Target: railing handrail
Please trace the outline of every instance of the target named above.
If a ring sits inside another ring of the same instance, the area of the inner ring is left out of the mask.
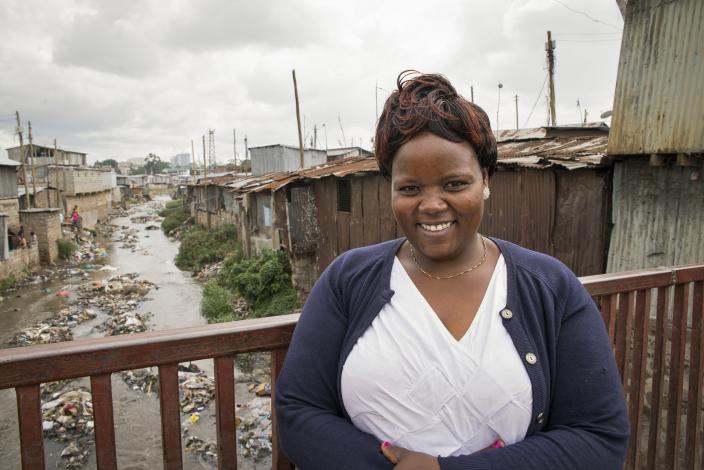
[[[682,266],[649,268],[623,272],[584,276],[579,278],[591,296],[617,293],[618,292],[662,287],[689,282],[704,280],[704,264]]]
[[[28,385],[116,372],[166,364],[172,364],[248,352],[275,350],[287,347],[300,313],[279,316],[166,330],[29,346],[0,350],[0,389],[11,388]]]
[[[192,327],[38,345],[0,350],[0,389],[122,371],[248,352],[282,349],[287,347],[299,316],[295,314]],[[679,283],[704,280],[704,265],[653,268],[580,277],[581,281],[591,295],[609,294],[628,290],[643,289],[667,286]]]

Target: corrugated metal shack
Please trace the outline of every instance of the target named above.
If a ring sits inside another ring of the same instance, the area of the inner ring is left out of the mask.
[[[702,89],[704,78],[704,3],[700,0],[684,0],[664,2],[660,0],[641,0],[627,3],[613,112],[612,126],[607,153],[615,157],[613,187],[613,229],[607,269],[612,272],[667,265],[704,263],[704,181],[701,176],[704,169],[704,96]]]
[[[580,275],[600,273],[604,271],[608,241],[611,173],[605,155],[608,127],[543,128],[499,133],[499,169],[491,181],[492,195],[487,206],[482,232],[557,256]],[[239,221],[245,253],[251,254],[265,248],[284,249],[290,252],[296,286],[305,294],[325,267],[339,254],[351,248],[372,244],[400,236],[390,206],[390,183],[379,174],[376,161],[369,157],[353,157],[295,172],[279,172],[256,177],[239,178],[223,185],[233,194],[241,216]]]

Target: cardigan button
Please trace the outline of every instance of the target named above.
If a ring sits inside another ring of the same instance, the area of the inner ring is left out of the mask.
[[[541,412],[537,415],[536,420],[536,422],[539,424],[543,424],[544,420],[544,414],[545,413]]]
[[[525,361],[532,365],[536,363],[537,361],[537,356],[533,353],[527,353],[525,356]]]
[[[507,309],[503,309],[500,313],[501,317],[507,320],[512,318],[513,314],[511,310]]]

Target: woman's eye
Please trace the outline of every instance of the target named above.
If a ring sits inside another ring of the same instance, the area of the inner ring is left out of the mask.
[[[467,186],[467,183],[462,181],[452,181],[448,183],[447,182],[447,187],[451,190],[457,190],[462,189]]]
[[[417,188],[416,186],[402,186],[404,187],[400,187],[398,191],[402,193],[412,193],[416,192]]]

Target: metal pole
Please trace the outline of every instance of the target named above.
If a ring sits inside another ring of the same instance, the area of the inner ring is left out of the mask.
[[[473,84],[472,86],[471,84],[470,89],[471,102],[474,103],[474,93]]]
[[[206,203],[207,225],[208,229],[212,228],[211,227],[211,219],[209,207],[210,205],[210,201],[207,176],[207,159],[206,152],[205,135],[202,136],[203,148],[204,174],[205,195]]]
[[[554,72],[554,45],[551,36],[551,31],[547,31],[547,42],[546,47],[548,63],[549,81],[549,98],[550,120],[550,125],[557,127],[555,105],[555,95]]]
[[[25,189],[25,206],[28,210],[30,208],[29,193],[27,178],[26,167],[25,160],[26,162],[26,156],[24,151],[23,134],[22,128],[20,122],[20,118],[19,113],[20,112],[16,111],[17,132],[19,136],[20,146],[20,159],[21,167]]]
[[[292,72],[294,88],[296,111],[297,125],[299,141],[299,153],[300,159],[299,166],[301,169],[304,168],[304,159],[303,140],[301,127],[300,114],[300,110],[295,69],[293,69]]]
[[[192,138],[191,140],[192,154],[192,164],[193,174],[194,180],[195,180],[197,173],[197,167],[194,149],[194,142]]]
[[[520,129],[519,128],[519,124],[518,105],[518,97],[517,93],[514,97],[515,102],[516,120],[516,130]]]
[[[36,176],[34,155],[33,140],[32,132],[31,121],[28,121],[28,134],[30,154],[31,162],[32,184],[33,191],[34,197],[34,207],[37,208],[37,201],[36,180]]]

